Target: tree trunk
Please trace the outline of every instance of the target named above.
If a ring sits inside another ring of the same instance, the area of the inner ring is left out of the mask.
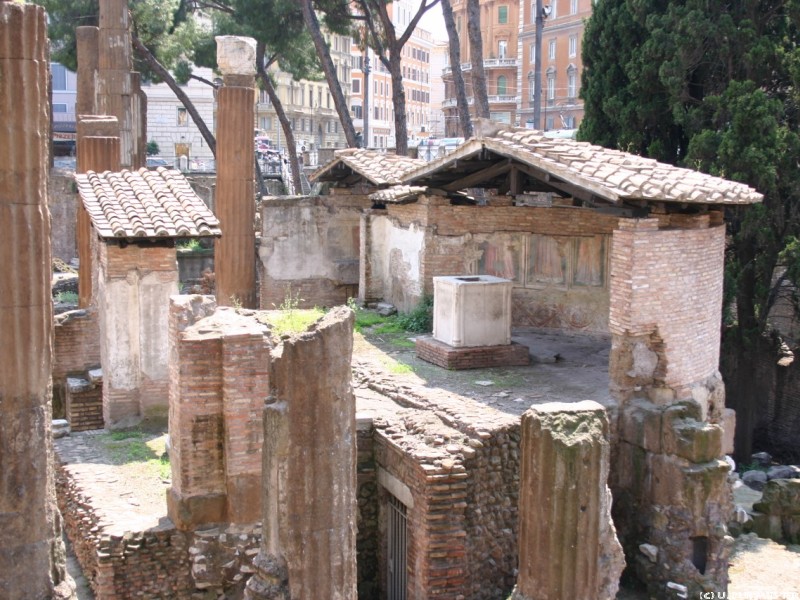
[[[468,0],[468,12],[467,17],[473,92],[476,114],[480,118],[490,118],[490,114],[486,80],[483,62],[483,54],[479,0]]]
[[[214,136],[208,128],[192,102],[181,87],[178,84],[170,72],[163,66],[143,43],[139,39],[135,34],[131,33],[132,45],[134,49],[158,76],[166,83],[186,109],[188,113],[197,127],[212,153],[216,158],[216,141]]]
[[[406,101],[402,75],[401,58],[401,53],[402,47],[397,47],[390,50],[389,63],[388,67],[391,75],[395,126],[396,154],[401,155],[408,155],[408,137],[406,117]]]
[[[299,163],[297,155],[296,144],[291,125],[273,85],[267,73],[264,65],[265,43],[258,40],[256,48],[256,58],[257,72],[272,103],[282,127],[286,140],[292,176],[292,182],[295,194],[302,194],[302,187]]]
[[[464,137],[468,138],[472,137],[473,132],[466,89],[461,66],[460,42],[454,19],[452,8],[450,0],[441,0],[442,8],[445,24],[449,39],[449,55],[457,102],[460,128]]]
[[[333,98],[335,107],[347,141],[348,147],[357,147],[356,135],[349,108],[336,72],[336,68],[330,54],[329,48],[321,32],[320,25],[312,5],[312,0],[301,0],[305,23],[314,42],[319,59]]]

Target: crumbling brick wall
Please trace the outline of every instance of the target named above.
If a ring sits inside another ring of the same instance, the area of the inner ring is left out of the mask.
[[[618,221],[617,217],[574,208],[515,206],[453,206],[445,197],[421,196],[417,202],[400,205],[388,204],[386,210],[366,215],[367,223],[361,226],[369,242],[360,255],[362,263],[369,263],[370,272],[360,282],[370,296],[382,296],[404,310],[412,309],[424,294],[433,294],[433,276],[473,273],[484,273],[513,278],[515,282],[512,298],[514,325],[548,327],[594,331],[607,331],[609,302],[607,256],[610,251],[610,236]],[[563,282],[546,282],[526,273],[536,254],[530,247],[534,235],[542,236],[555,245],[563,262]],[[596,281],[587,286],[576,278],[577,239],[600,239]],[[503,250],[506,273],[500,273],[485,265],[487,248],[492,246]]]
[[[72,373],[85,372],[87,368],[99,366],[100,362],[100,343],[99,320],[96,311],[78,309],[57,315],[54,319],[53,358],[52,369],[53,391],[53,418],[60,418],[64,416],[66,376]]]
[[[340,193],[335,196],[309,197],[272,197],[262,199],[262,232],[259,250],[260,306],[264,309],[278,308],[288,299],[296,300],[302,309],[317,306],[333,306],[346,303],[348,298],[358,296],[359,224],[361,211],[371,205],[366,195]]]
[[[178,278],[176,251],[171,239],[160,243],[129,244],[112,242],[99,243],[99,268],[97,297],[100,320],[102,365],[104,370],[104,417],[107,427],[137,419],[151,409],[168,407],[168,381],[167,341],[169,296],[177,292]]]

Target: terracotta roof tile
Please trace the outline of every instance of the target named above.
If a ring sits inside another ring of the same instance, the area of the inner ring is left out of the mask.
[[[194,192],[186,179],[179,171],[161,168],[155,171],[144,169],[133,171],[108,172],[98,173],[91,171],[75,176],[79,194],[95,229],[101,237],[110,238],[204,237],[220,235],[219,221],[205,204]]]
[[[385,203],[391,203],[400,204],[415,201],[418,197],[426,191],[426,187],[402,185],[398,185],[370,194],[368,198],[374,202]]]
[[[399,183],[404,175],[426,164],[424,161],[390,153],[382,153],[375,151],[363,149],[344,149],[336,152],[334,160],[319,168],[308,178],[312,181],[335,181],[343,179],[351,174],[358,174],[374,186],[383,187]]]
[[[502,128],[488,122],[475,129],[483,128],[484,134],[469,140],[449,155],[426,164],[402,176],[402,182],[414,185],[429,184],[437,178],[440,185],[454,163],[476,156],[487,150],[496,155],[514,160],[544,172],[552,178],[552,186],[557,187],[559,180],[609,202],[635,200],[715,204],[747,204],[760,202],[764,196],[745,184],[658,162],[652,159],[573,140],[548,138],[542,132],[526,129]],[[464,175],[463,170],[452,172],[455,179]]]

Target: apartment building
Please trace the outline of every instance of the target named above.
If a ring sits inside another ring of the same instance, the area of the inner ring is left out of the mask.
[[[541,49],[542,55],[541,65],[542,89],[540,127],[545,130],[577,128],[583,116],[584,106],[579,96],[582,67],[581,48],[585,21],[591,16],[593,0],[547,0],[543,3],[546,7]],[[522,0],[522,16],[519,36],[521,60],[518,85],[520,90],[519,125],[533,127],[534,91],[534,66],[536,47],[535,24],[536,0]]]
[[[520,0],[480,0],[481,31],[483,44],[483,62],[489,99],[490,118],[498,122],[513,124],[518,122],[517,111],[517,94],[519,59],[518,54],[519,14]],[[453,0],[452,5],[456,27],[459,37],[462,62],[461,69],[463,73],[469,102],[474,115],[474,101],[472,87],[472,66],[467,29],[467,0]],[[456,98],[451,69],[447,66],[443,74],[446,97],[442,107],[445,116],[447,136],[460,136]]]
[[[395,116],[392,95],[392,83],[390,73],[371,48],[365,50],[354,44],[352,48],[352,89],[351,112],[356,130],[362,132],[365,146],[373,148],[389,148],[395,145]],[[403,49],[401,57],[401,67],[406,100],[406,122],[410,146],[416,145],[430,134],[431,110],[431,64],[434,42],[430,32],[417,27]],[[387,7],[399,36],[407,28],[419,5],[418,0],[396,0]],[[365,91],[365,81],[369,88]]]
[[[282,71],[277,65],[272,71],[278,97],[291,124],[298,151],[304,149],[310,153],[327,148],[342,148],[347,146],[346,140],[327,81],[323,79],[317,81],[305,80],[295,81],[289,74]],[[350,37],[325,32],[325,35],[340,84],[348,106],[351,98],[351,51],[352,41]],[[268,137],[276,148],[281,149],[285,147],[285,136],[273,105],[265,91],[261,91],[259,97],[257,107],[256,127],[262,135]]]
[[[59,63],[50,63],[52,78],[52,112],[53,146],[55,155],[74,154],[76,134],[76,120],[75,107],[77,91],[77,75]]]

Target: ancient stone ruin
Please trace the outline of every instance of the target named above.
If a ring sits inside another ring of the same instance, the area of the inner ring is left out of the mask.
[[[0,244],[0,279],[5,287],[0,307],[0,345],[4,354],[0,364],[0,500],[0,596],[7,598],[72,598],[73,588],[66,575],[64,549],[61,537],[61,518],[55,503],[50,375],[52,354],[52,302],[50,296],[51,258],[50,243],[50,216],[47,207],[47,173],[50,121],[47,100],[49,65],[46,16],[42,7],[0,1],[0,115],[0,220],[6,229]]]

